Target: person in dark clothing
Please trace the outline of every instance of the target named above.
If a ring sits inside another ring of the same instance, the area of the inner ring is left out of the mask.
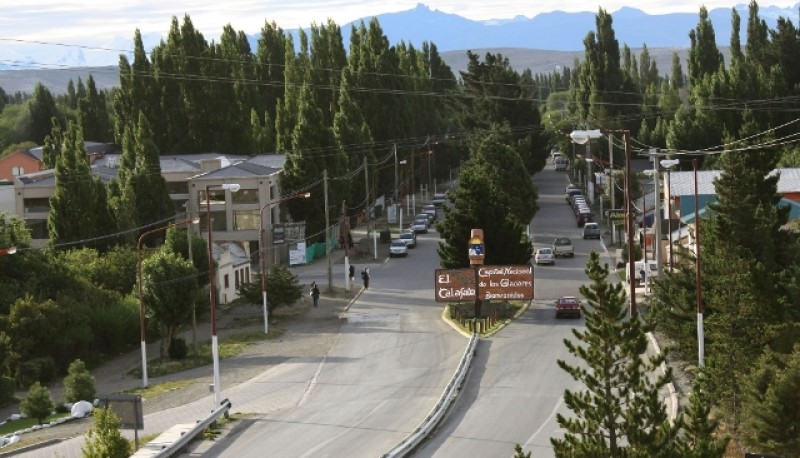
[[[352,287],[354,283],[355,271],[356,269],[354,265],[350,265],[349,268],[349,282],[350,287]]]
[[[363,282],[364,288],[364,289],[368,289],[370,276],[369,272],[369,268],[363,270],[361,274]]]
[[[310,293],[311,298],[312,296],[313,302],[313,306],[316,307],[318,306],[318,302],[320,295],[320,291],[315,282],[312,282]]]

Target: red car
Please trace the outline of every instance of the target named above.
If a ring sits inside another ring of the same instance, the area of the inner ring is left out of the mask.
[[[560,318],[563,316],[572,316],[577,318],[581,318],[580,300],[573,296],[564,296],[555,301],[556,309],[555,314],[556,318]]]

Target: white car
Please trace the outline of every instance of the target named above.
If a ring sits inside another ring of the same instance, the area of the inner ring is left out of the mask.
[[[414,233],[427,233],[428,231],[429,221],[426,215],[421,218],[418,218],[413,221],[411,227]]]
[[[553,252],[552,248],[540,248],[535,251],[534,257],[534,261],[536,265],[547,264],[551,264],[551,265],[555,263],[555,256]]]
[[[416,233],[412,231],[408,231],[400,234],[398,239],[404,242],[408,248],[416,248]]]
[[[408,253],[408,249],[406,243],[402,240],[396,239],[391,242],[390,249],[390,257],[405,257]]]

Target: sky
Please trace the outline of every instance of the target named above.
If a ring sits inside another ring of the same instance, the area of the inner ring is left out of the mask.
[[[339,25],[364,17],[409,10],[422,2],[431,9],[454,14],[474,20],[508,19],[518,16],[533,17],[540,13],[556,11],[574,12],[585,11],[596,12],[601,7],[611,13],[627,5],[633,5],[649,14],[662,14],[674,12],[697,13],[703,4],[708,8],[731,8],[739,4],[747,4],[749,0],[707,0],[703,2],[680,0],[608,0],[596,3],[583,0],[431,0],[420,2],[415,0],[280,0],[14,0],[0,0],[0,46],[18,40],[22,42],[34,41],[89,46],[121,38],[130,40],[137,28],[144,34],[157,33],[165,35],[173,15],[181,21],[187,13],[193,24],[207,39],[218,37],[223,27],[229,23],[236,30],[252,34],[257,33],[266,22],[274,22],[284,30],[309,27],[312,23],[323,24],[330,18]],[[793,1],[763,0],[758,5],[763,8],[769,6],[792,7]]]

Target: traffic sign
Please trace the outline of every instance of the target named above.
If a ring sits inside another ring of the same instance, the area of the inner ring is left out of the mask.
[[[606,211],[606,215],[611,219],[617,221],[624,221],[626,213],[624,209],[612,209]]]

